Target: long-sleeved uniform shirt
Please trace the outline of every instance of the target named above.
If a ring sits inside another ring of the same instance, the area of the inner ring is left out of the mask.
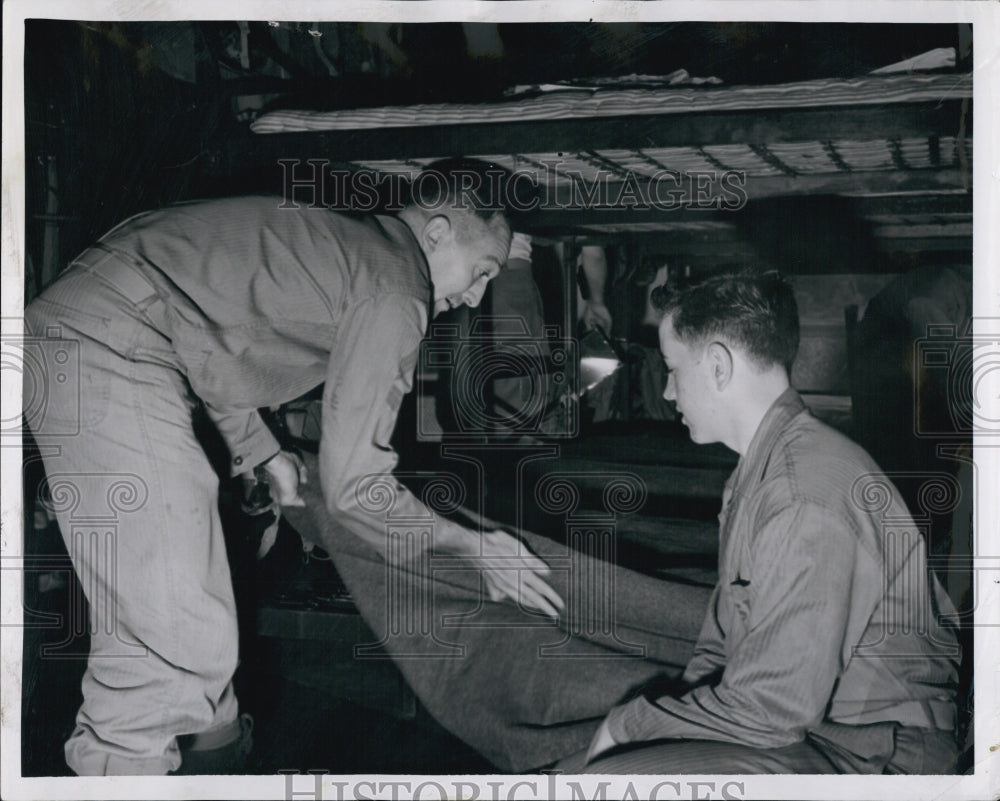
[[[814,418],[791,388],[773,403],[725,488],[720,523],[719,579],[693,656],[682,678],[687,691],[675,697],[638,698],[614,709],[608,717],[609,734],[619,743],[665,738],[709,739],[766,748],[790,745],[816,731],[858,754],[885,746],[854,734],[881,722],[948,730],[954,726],[958,649],[953,633],[938,622],[938,614],[955,612],[937,580],[928,577],[924,542],[894,487],[867,454],[848,439]]]
[[[147,279],[165,303],[155,322],[171,340],[179,365],[229,447],[233,475],[252,468],[278,452],[279,445],[255,410],[294,399],[325,381],[320,459],[322,482],[327,503],[350,530],[381,549],[385,540],[377,521],[358,504],[358,481],[371,474],[390,475],[398,460],[389,443],[402,397],[410,390],[420,342],[426,331],[432,294],[429,268],[417,241],[405,223],[393,217],[373,216],[359,218],[314,208],[283,208],[279,197],[242,197],[182,204],[133,217],[103,237],[98,246],[113,252]],[[394,512],[413,518],[428,514],[419,501],[398,483]]]

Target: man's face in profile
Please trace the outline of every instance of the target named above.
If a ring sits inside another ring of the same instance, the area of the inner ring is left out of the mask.
[[[488,223],[471,213],[454,212],[447,231],[438,238],[428,256],[434,288],[434,315],[464,305],[475,308],[481,302],[489,282],[498,275],[506,261],[511,239],[510,227],[502,215],[495,215]]]
[[[711,372],[704,347],[690,347],[678,338],[673,326],[672,316],[666,316],[659,325],[660,347],[668,373],[667,384],[663,394],[665,400],[674,402],[682,422],[688,427],[691,440],[702,445],[719,441],[716,422],[718,415],[716,391],[710,380]]]

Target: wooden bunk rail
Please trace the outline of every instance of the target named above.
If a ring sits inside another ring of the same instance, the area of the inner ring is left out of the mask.
[[[258,134],[243,129],[225,144],[220,166],[235,170],[276,164],[279,159],[305,159],[327,158],[336,162],[389,159],[437,158],[460,154],[571,153],[587,150],[689,147],[729,144],[767,145],[807,141],[852,140],[860,141],[956,135],[963,115],[962,100],[955,99],[929,104],[925,102],[784,109],[765,109],[661,115],[637,115],[620,117],[471,124],[331,131]],[[971,103],[965,119],[971,123]]]
[[[858,194],[851,202],[857,216],[892,215],[910,218],[947,215],[963,221],[972,221],[972,197],[970,192],[962,191],[962,175],[957,169],[943,170],[914,170],[904,173],[889,173],[882,171],[826,174],[796,177],[756,177],[748,180],[748,200],[752,192],[753,199],[791,195]],[[705,223],[732,223],[731,213],[719,209],[717,190],[705,204],[688,203],[667,208],[650,204],[645,206],[595,206],[580,208],[554,206],[540,209],[529,219],[532,231],[543,236],[547,233],[559,235],[568,226],[611,227],[650,224],[695,225]],[[622,184],[611,184],[611,195],[617,187],[624,189]],[[924,190],[927,194],[908,194]]]
[[[709,181],[700,189],[670,182],[635,181],[630,187],[623,182],[607,182],[600,186],[600,198],[595,191],[594,202],[583,202],[583,190],[566,183],[542,192],[539,206],[532,218],[533,228],[559,227],[570,217],[575,225],[635,224],[649,222],[709,220],[711,211],[739,211],[742,202],[784,196],[861,194],[895,192],[949,193],[935,195],[939,200],[926,200],[926,208],[943,213],[954,207],[951,192],[962,189],[965,178],[959,169],[915,169],[903,172],[883,170],[828,173],[793,176],[748,176],[740,185],[742,194],[734,191],[735,182]],[[971,215],[971,200],[966,200],[968,211]],[[674,197],[673,191],[683,191]]]

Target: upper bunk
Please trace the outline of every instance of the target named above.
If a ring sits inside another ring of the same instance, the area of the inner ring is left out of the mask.
[[[595,240],[639,236],[646,250],[681,253],[686,257],[731,261],[744,238],[733,211],[773,199],[842,198],[868,229],[878,251],[933,251],[952,254],[971,252],[972,74],[954,70],[955,49],[941,48],[860,76],[759,85],[726,85],[717,79],[692,77],[683,69],[664,76],[639,75],[518,87],[496,102],[418,104],[329,110],[285,108],[264,113],[231,135],[219,156],[227,170],[283,166],[285,180],[299,182],[313,160],[334,168],[413,178],[427,162],[456,154],[488,160],[538,181],[541,199],[530,223],[535,234]]]

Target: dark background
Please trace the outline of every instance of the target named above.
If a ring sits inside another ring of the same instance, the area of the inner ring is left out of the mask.
[[[308,24],[282,23],[278,29],[261,22],[247,24],[248,64],[240,63],[240,27],[234,22],[121,23],[27,20],[25,31],[27,301],[73,256],[114,225],[134,213],[181,199],[282,189],[279,171],[229,169],[222,164],[225,143],[257,110],[280,107],[332,108],[405,103],[496,100],[509,86],[602,76],[667,73],[684,68],[693,76],[716,76],[728,84],[785,82],[822,77],[850,77],[936,47],[962,47],[959,25],[919,24],[689,23],[631,24],[543,23],[474,26],[471,33],[458,23],[378,25],[345,22],[321,24],[324,64]],[[473,44],[485,34],[486,53]]]

